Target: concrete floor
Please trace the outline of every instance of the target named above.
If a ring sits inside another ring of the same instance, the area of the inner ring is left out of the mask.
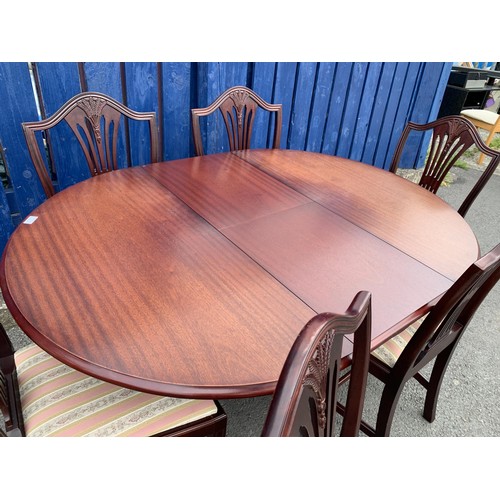
[[[500,436],[500,283],[492,291],[475,315],[450,364],[441,391],[436,420],[431,425],[421,417],[425,392],[415,380],[409,381],[403,393],[392,427],[392,436]],[[500,173],[496,173],[489,182],[471,208],[466,218],[476,235],[483,253],[494,247],[500,240]],[[271,397],[256,398],[221,401],[228,415],[228,436],[259,436]],[[437,194],[456,209],[480,174],[479,170],[472,168],[468,170],[454,169],[452,185],[441,187]],[[374,424],[382,385],[370,375],[368,384],[364,414],[365,419]],[[30,342],[12,319],[2,300],[0,300],[0,318],[17,348]]]

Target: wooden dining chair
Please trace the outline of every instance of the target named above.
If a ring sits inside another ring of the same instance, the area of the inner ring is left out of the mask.
[[[53,196],[55,192],[44,159],[47,155],[48,141],[42,140],[39,144],[35,133],[41,131],[46,135],[54,127],[64,120],[69,126],[76,137],[83,151],[91,176],[98,175],[118,168],[117,151],[120,124],[124,121],[122,117],[133,120],[148,122],[150,139],[151,163],[157,162],[159,158],[158,145],[158,133],[156,125],[156,114],[152,112],[135,112],[107,95],[95,92],[85,92],[76,95],[67,102],[49,118],[36,122],[23,122],[22,126],[29,152],[47,198]]]
[[[31,437],[62,436],[86,436],[101,437],[124,436],[225,436],[227,417],[218,401],[182,399],[146,394],[98,380],[73,369],[55,359],[34,343],[15,351],[4,328],[0,323],[0,409],[4,417],[6,433],[0,428],[0,436],[27,436]]]
[[[361,431],[370,436],[389,436],[394,415],[402,391],[407,381],[414,377],[426,390],[423,417],[431,423],[435,420],[439,392],[449,363],[460,340],[476,311],[490,291],[500,279],[500,244],[469,267],[441,298],[428,315],[418,321],[403,332],[388,341],[373,351],[370,358],[369,373],[384,383],[375,428],[365,421],[361,421]],[[435,362],[427,379],[419,372],[432,361]]]
[[[471,121],[476,128],[488,131],[488,135],[484,142],[486,146],[489,146],[495,135],[495,134],[500,133],[500,115],[492,111],[483,109],[469,109],[460,111],[460,115]],[[478,161],[479,165],[482,165],[484,158],[484,154],[481,153]]]
[[[302,330],[293,345],[281,372],[262,432],[262,437],[329,437],[335,435],[335,422],[340,365],[342,347],[345,336],[354,333],[351,375],[347,396],[346,409],[340,435],[353,437],[358,435],[363,407],[368,370],[371,329],[371,295],[367,292],[359,292],[344,314],[322,313],[311,319]]]
[[[404,129],[395,151],[389,170],[394,173],[401,167],[400,161],[411,130],[423,132],[433,131],[427,156],[419,185],[433,193],[437,192],[450,169],[471,146],[476,146],[480,152],[489,157],[489,161],[484,171],[459,208],[458,213],[464,217],[472,204],[494,172],[500,162],[500,151],[496,151],[485,145],[474,126],[465,117],[452,115],[444,117],[426,124],[417,124],[409,121]]]
[[[211,104],[204,108],[191,109],[193,136],[196,156],[202,156],[204,152],[200,124],[200,117],[206,117],[219,109],[223,118],[228,137],[230,151],[248,149],[250,148],[253,127],[257,109],[261,108],[275,114],[273,142],[272,148],[279,148],[282,128],[282,104],[269,104],[252,90],[244,86],[235,86],[227,90],[222,94]]]

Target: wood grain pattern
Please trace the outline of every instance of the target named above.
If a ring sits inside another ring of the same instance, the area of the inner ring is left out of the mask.
[[[372,295],[372,349],[381,344],[382,339],[396,333],[400,322],[411,323],[417,311],[422,312],[429,301],[438,297],[452,285],[452,281],[321,206],[313,202],[235,226],[223,229],[222,232],[302,300],[318,313],[344,310],[348,307],[350,299],[360,290],[369,290]]]
[[[298,332],[315,313],[141,169],[128,169],[90,179],[54,196],[32,214],[39,217],[32,225],[21,224],[8,245],[2,267],[2,289],[9,307],[20,326],[42,347],[71,366],[106,380],[146,391],[189,397],[238,396],[271,393],[289,349]]]
[[[344,312],[355,293],[364,289],[373,293],[373,348],[423,314],[477,256],[477,243],[471,229],[455,211],[435,196],[395,175],[351,161],[312,153],[277,150],[253,150],[240,153],[226,153],[109,172],[75,185],[54,196],[32,213],[39,218],[31,225],[21,224],[10,239],[0,267],[0,283],[7,304],[21,328],[43,348],[66,363],[99,378],[147,392],[177,396],[214,398],[254,396],[272,393],[287,354],[300,329],[318,312]],[[432,215],[433,239],[420,229],[426,216]],[[352,344],[344,342],[343,367],[348,365]]]
[[[144,167],[148,173],[214,226],[219,229],[244,222],[299,205],[312,202],[311,200],[234,156],[229,154],[218,154],[151,165]]]
[[[321,154],[296,151],[249,150],[234,153],[309,198],[392,245],[452,280],[456,280],[467,267],[477,259],[479,250],[474,234],[465,220],[443,200],[408,181],[390,173],[353,161]]]

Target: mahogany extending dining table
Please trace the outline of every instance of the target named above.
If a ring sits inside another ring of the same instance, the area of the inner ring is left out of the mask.
[[[247,150],[171,161],[109,172],[76,184],[48,199],[18,226],[5,248],[0,271],[0,283],[8,309],[27,335],[49,353],[74,368],[110,382],[146,392],[189,398],[229,398],[259,396],[272,393],[291,345],[305,323],[319,312],[344,312],[357,292],[364,289],[372,293],[372,349],[422,316],[479,255],[478,242],[466,221],[439,197],[394,174],[354,161],[317,153],[286,150]],[[353,343],[344,341],[343,366],[348,367]]]

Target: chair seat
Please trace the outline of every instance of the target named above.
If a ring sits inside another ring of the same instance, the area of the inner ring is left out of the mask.
[[[491,111],[486,110],[474,109],[469,110],[463,110],[460,114],[472,119],[474,119],[491,125],[495,125],[498,120],[500,115]]]
[[[393,367],[404,349],[424,320],[426,316],[424,316],[411,325],[405,330],[396,336],[390,339],[373,351],[371,354],[391,368]]]
[[[26,436],[150,436],[203,418],[218,412],[213,400],[195,400],[166,397],[139,392],[108,383],[79,372],[60,362],[34,344],[21,349],[15,353],[15,360]]]

